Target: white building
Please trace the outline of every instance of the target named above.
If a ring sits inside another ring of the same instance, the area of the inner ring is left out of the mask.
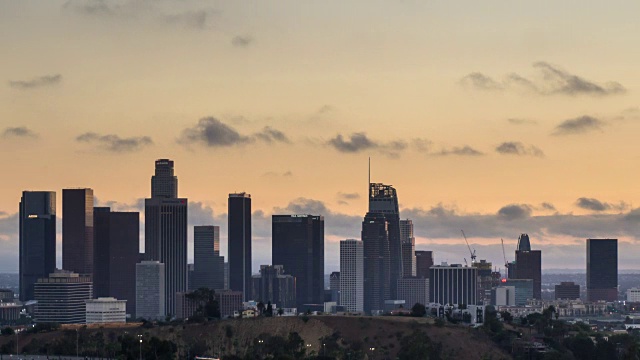
[[[515,286],[499,286],[492,289],[492,304],[498,306],[516,306],[516,290]]]
[[[140,263],[136,264],[136,318],[153,319],[151,320],[162,319],[166,316],[165,311],[165,264],[155,261],[143,261]]]
[[[112,297],[107,297],[105,298],[101,298],[89,300],[86,300],[86,324],[103,323],[126,323],[126,300],[119,300]]]
[[[340,303],[346,311],[353,312],[363,311],[364,305],[364,264],[363,259],[364,257],[362,240],[344,240],[340,242]]]
[[[629,302],[640,302],[640,288],[631,288],[627,290],[626,295],[626,301]]]

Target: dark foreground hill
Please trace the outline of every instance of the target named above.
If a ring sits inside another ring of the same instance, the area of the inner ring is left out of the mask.
[[[52,331],[19,335],[20,353],[52,355],[76,355],[76,340],[80,356],[131,359],[138,359],[141,352],[144,359],[184,359],[199,356],[213,357],[219,355],[231,359],[260,359],[264,358],[291,359],[313,358],[338,359],[505,359],[512,358],[492,342],[482,330],[453,325],[437,326],[426,318],[388,317],[309,316],[305,317],[283,317],[229,320],[204,323],[174,324],[159,326],[132,324],[117,326],[65,327]],[[16,335],[0,336],[0,353],[14,354],[16,347]]]

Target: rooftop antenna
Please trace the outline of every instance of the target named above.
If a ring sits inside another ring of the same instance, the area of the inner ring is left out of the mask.
[[[371,182],[371,160],[369,156],[368,161],[368,187]]]

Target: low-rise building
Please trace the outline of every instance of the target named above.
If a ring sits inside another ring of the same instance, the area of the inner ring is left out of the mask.
[[[74,324],[86,322],[86,306],[85,302],[92,299],[93,289],[92,281],[90,277],[63,270],[57,270],[46,278],[40,278],[34,285],[34,297],[37,302],[35,312],[35,322],[44,323]]]
[[[87,300],[85,301],[86,307],[86,324],[107,323],[126,323],[126,300],[119,300],[112,297],[105,297],[107,298],[102,298]]]
[[[224,290],[220,290],[215,292],[218,299],[221,318],[233,317],[234,312],[238,312],[243,310],[243,296],[241,291]]]
[[[580,298],[580,285],[576,284],[573,282],[561,282],[561,284],[555,286],[555,300],[563,299],[570,300],[575,300]]]
[[[640,302],[640,288],[631,288],[626,291],[626,301],[629,302],[633,302],[635,303]]]

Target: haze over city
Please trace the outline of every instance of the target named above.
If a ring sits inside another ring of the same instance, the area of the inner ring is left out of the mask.
[[[413,219],[417,250],[433,250],[436,262],[462,263],[469,255],[459,230],[464,229],[479,257],[499,266],[504,262],[499,238],[503,238],[511,261],[518,235],[528,232],[533,249],[543,250],[542,268],[585,269],[585,239],[594,236],[619,238],[619,269],[636,269],[640,216],[637,187],[640,120],[638,93],[640,52],[634,30],[640,2],[620,1],[583,6],[577,2],[506,3],[497,1],[448,3],[409,1],[385,3],[354,1],[348,3],[157,1],[49,1],[40,3],[4,1],[0,13],[0,43],[5,50],[0,61],[0,151],[5,155],[0,183],[0,272],[18,272],[18,204],[22,191],[93,187],[98,204],[118,210],[143,211],[155,159],[170,158],[175,161],[181,196],[189,198],[189,225],[220,225],[221,253],[226,255],[227,197],[230,192],[249,191],[253,202],[253,270],[271,262],[271,214],[315,214],[325,216],[325,274],[338,269],[338,241],[360,237],[362,217],[367,208],[367,158],[372,157],[372,181],[392,184],[398,191],[401,218]]]

